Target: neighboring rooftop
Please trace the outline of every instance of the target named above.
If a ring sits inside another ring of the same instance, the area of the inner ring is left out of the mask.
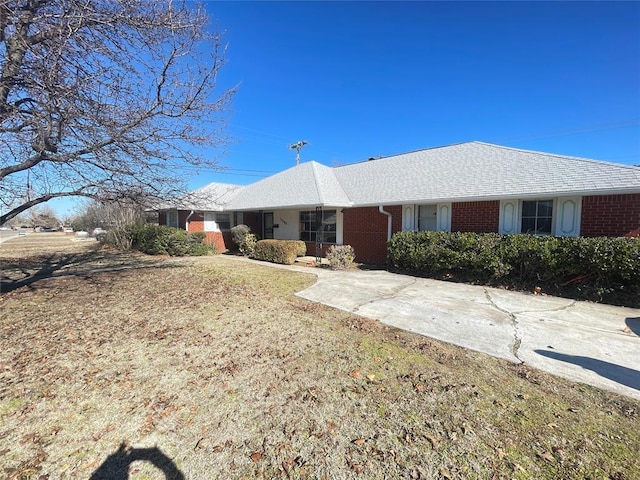
[[[244,187],[240,185],[213,182],[190,193],[184,196],[177,207],[181,209],[216,211],[224,210],[231,201]]]

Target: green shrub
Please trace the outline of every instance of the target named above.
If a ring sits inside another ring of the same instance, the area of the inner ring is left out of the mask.
[[[326,257],[329,262],[331,269],[335,270],[346,269],[353,265],[355,258],[354,248],[349,245],[332,245],[328,251]]]
[[[231,228],[232,240],[242,254],[246,256],[252,256],[254,251],[257,240],[256,235],[250,233],[250,229],[247,225],[241,224]]]
[[[305,256],[307,251],[306,243],[304,241],[298,240],[280,240],[283,242],[291,244],[295,246],[296,250],[296,255],[299,257]]]
[[[631,306],[640,306],[640,238],[614,238],[608,237],[586,238],[566,238],[546,236],[463,233],[428,232],[398,232],[388,243],[388,261],[391,268],[439,278],[452,278],[474,283],[495,284],[520,288],[541,287],[544,292],[583,298],[598,301],[608,299],[613,302],[625,302]]]
[[[173,256],[196,255],[205,255],[214,251],[213,247],[204,243],[206,233],[200,232],[188,233],[184,230],[176,228],[149,224],[133,224],[109,230],[104,238],[105,242],[121,249],[134,249],[150,255],[168,255]]]
[[[299,250],[299,246],[292,242],[288,241],[276,240],[269,239],[267,240],[261,240],[256,243],[252,257],[258,260],[268,261],[274,263],[290,265],[295,262]]]

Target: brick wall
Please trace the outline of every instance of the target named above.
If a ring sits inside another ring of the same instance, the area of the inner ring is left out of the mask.
[[[499,213],[500,201],[480,201],[476,202],[458,202],[452,204],[451,232],[468,232],[487,233],[498,232],[499,228]]]
[[[344,244],[350,245],[355,249],[356,261],[367,263],[382,264],[386,262],[387,253],[386,249],[387,235],[387,216],[379,212],[378,207],[364,207],[360,208],[343,209],[343,221],[344,231],[343,236]],[[392,234],[402,229],[402,206],[390,206],[383,209],[392,214]]]
[[[582,200],[581,231],[581,236],[622,236],[640,228],[640,194],[628,194],[624,195],[585,196]]]
[[[205,242],[214,246],[218,252],[221,252],[232,249],[233,245],[231,234],[230,232],[206,232]],[[195,212],[189,219],[189,232],[204,232],[204,215],[200,212]],[[189,215],[190,211],[178,211],[178,220],[179,228],[185,229],[186,227],[187,218]],[[159,212],[159,225],[166,225],[166,214],[163,212]]]

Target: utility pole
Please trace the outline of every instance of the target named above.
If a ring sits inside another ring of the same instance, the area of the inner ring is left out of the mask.
[[[295,150],[297,151],[296,158],[296,165],[300,165],[300,150],[309,143],[305,140],[301,140],[289,146],[290,149]]]

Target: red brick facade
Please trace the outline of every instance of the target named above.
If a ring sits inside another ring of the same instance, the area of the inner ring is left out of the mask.
[[[214,232],[205,232],[205,238],[204,242],[215,247],[217,252],[222,252],[232,248],[232,243],[231,232]],[[204,232],[204,218],[202,213],[196,212],[189,218],[188,231],[191,232]]]
[[[623,236],[640,230],[640,194],[585,196],[582,200],[581,227],[581,236]],[[386,261],[387,223],[387,216],[379,212],[378,207],[358,207],[343,209],[343,243],[354,248],[357,262],[382,264]],[[479,201],[477,202],[456,202],[452,204],[451,231],[488,233],[499,231],[500,201]],[[218,252],[233,248],[230,232],[206,232],[206,240],[216,246]],[[388,206],[383,209],[392,214],[392,234],[402,230],[402,206]],[[260,235],[261,225],[261,214],[257,212],[244,212],[244,223],[250,226],[253,232]],[[189,232],[204,231],[204,219],[202,213],[194,213],[189,219]],[[179,228],[185,228],[189,211],[180,211],[178,216]],[[315,243],[307,243],[307,253],[315,256]],[[162,211],[159,215],[159,224],[166,224],[166,215]],[[325,244],[323,248],[323,257],[331,245]]]
[[[363,207],[343,209],[343,244],[353,246],[356,256],[356,261],[360,262],[381,264],[385,263],[387,255],[386,249],[388,220],[386,215],[380,213],[378,207]],[[402,230],[402,206],[390,206],[383,209],[392,214],[392,234]]]
[[[588,196],[582,197],[581,236],[624,236],[640,228],[640,194]]]
[[[500,201],[480,201],[476,202],[458,202],[452,204],[451,232],[470,232],[485,233],[498,232],[499,226],[499,215]]]

